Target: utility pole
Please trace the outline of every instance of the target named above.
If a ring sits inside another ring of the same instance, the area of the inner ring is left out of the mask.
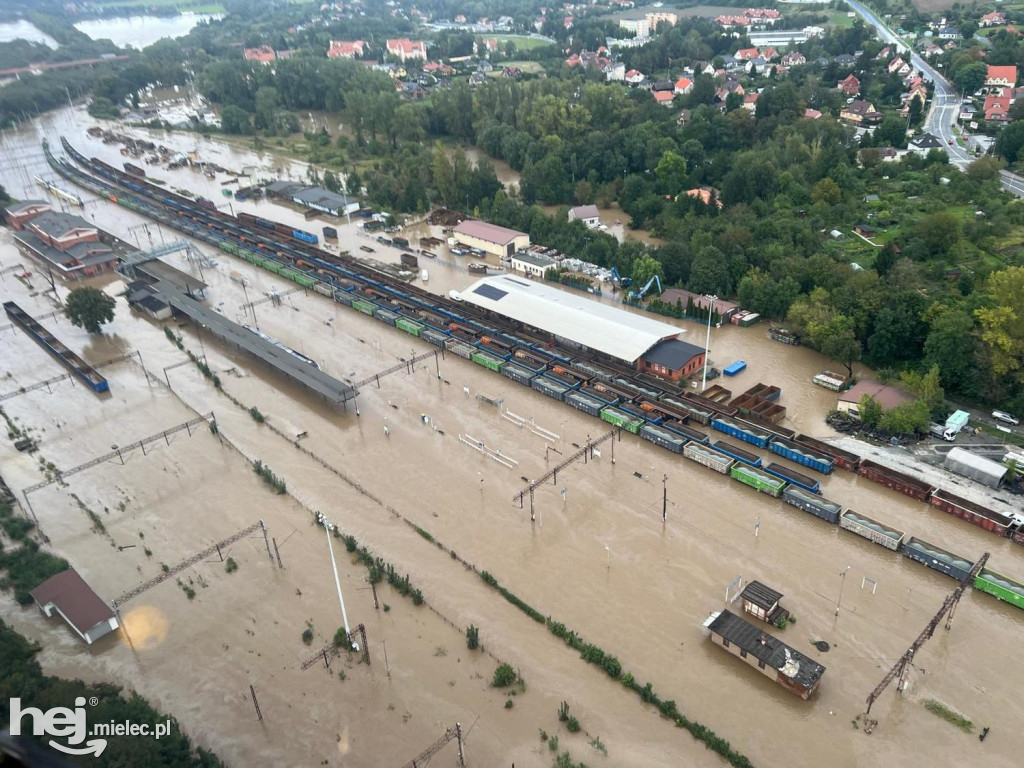
[[[663,523],[667,522],[667,474],[663,474],[663,507],[662,509]]]
[[[333,552],[332,533],[334,526],[326,518],[322,513],[318,513],[318,522],[324,526],[328,541],[330,554],[335,581],[337,589],[344,627],[347,635],[351,634],[344,603],[341,585],[336,563]]]

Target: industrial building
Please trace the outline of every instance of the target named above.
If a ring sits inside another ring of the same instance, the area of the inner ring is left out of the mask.
[[[312,187],[288,181],[276,181],[267,186],[266,191],[269,196],[286,199],[301,206],[321,211],[334,216],[342,216],[351,214],[359,209],[359,203],[344,196],[319,187]]]
[[[556,264],[555,260],[541,254],[526,251],[517,253],[511,257],[511,264],[513,271],[518,272],[535,277],[543,277],[550,270],[555,268]]]
[[[474,247],[501,258],[511,258],[516,252],[529,248],[530,244],[529,234],[477,220],[466,220],[455,226],[452,233],[461,243]]]
[[[80,638],[90,645],[119,626],[115,613],[89,586],[75,570],[70,568],[49,578],[30,592],[33,599],[47,617],[52,616],[54,612],[58,613]]]
[[[699,370],[704,364],[705,349],[680,340],[681,329],[667,323],[600,303],[581,295],[512,275],[505,274],[481,279],[460,294],[462,300],[481,309],[517,323],[521,326],[577,349],[589,350],[614,361],[634,367],[638,371],[676,381]]]
[[[709,630],[711,641],[744,661],[795,694],[806,700],[815,692],[825,671],[825,667],[817,663],[751,623],[727,610],[711,614],[703,626]]]

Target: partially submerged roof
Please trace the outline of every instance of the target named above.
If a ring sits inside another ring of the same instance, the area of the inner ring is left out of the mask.
[[[49,201],[34,199],[32,200],[26,200],[18,202],[13,202],[4,209],[9,214],[14,215],[26,210],[40,206],[50,207]]]
[[[707,624],[708,629],[765,664],[779,671],[786,677],[809,691],[818,683],[826,668],[792,648],[760,628],[727,610],[723,610],[720,614]]]
[[[594,350],[631,363],[660,341],[675,337],[682,332],[678,327],[637,314],[630,313],[585,297],[513,275],[501,275],[482,278],[461,293],[463,301],[572,341]]]
[[[113,610],[95,593],[75,570],[70,568],[44,581],[29,593],[42,609],[52,603],[64,618],[82,635],[100,623],[115,617]]]
[[[504,246],[512,242],[518,237],[528,237],[527,233],[520,232],[486,222],[473,220],[466,220],[454,227],[453,234],[457,235],[462,234]]]
[[[653,364],[662,365],[672,370],[678,370],[684,367],[691,359],[706,352],[703,348],[679,339],[670,339],[658,343],[643,355],[643,359]]]
[[[760,582],[755,580],[750,582],[740,594],[740,598],[749,602],[767,611],[774,607],[783,596],[781,593],[764,585]]]
[[[895,387],[889,386],[870,380],[861,380],[858,384],[840,395],[839,400],[843,402],[858,404],[862,396],[866,394],[871,396],[885,409],[897,407],[910,399]]]

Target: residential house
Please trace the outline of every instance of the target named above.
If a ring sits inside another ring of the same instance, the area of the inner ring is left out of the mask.
[[[982,16],[978,23],[980,28],[1004,26],[1007,22],[1005,14],[1001,12],[995,11]]]
[[[765,74],[769,65],[767,61],[759,57],[756,57],[745,62],[743,69],[747,74]]]
[[[502,77],[513,79],[519,79],[522,75],[522,70],[518,67],[513,67],[505,66],[502,71]]]
[[[938,29],[937,35],[940,40],[957,41],[962,40],[962,35],[957,27],[951,26],[943,26]]]
[[[890,62],[887,67],[888,74],[896,74],[902,77],[912,71],[912,69],[901,57],[897,57]]]
[[[625,72],[624,79],[627,85],[638,85],[644,82],[646,78],[644,74],[638,70],[633,69]]]
[[[29,593],[47,618],[58,613],[83,641],[90,645],[105,635],[117,629],[119,625],[117,616],[107,603],[97,595],[74,569],[70,568],[55,575],[38,585]]]
[[[845,68],[854,66],[857,61],[857,57],[849,54],[841,54],[836,56],[834,60],[837,65]]]
[[[252,61],[267,65],[276,60],[276,56],[273,48],[268,45],[264,45],[257,48],[249,48],[244,50],[244,59],[247,61]]]
[[[604,69],[606,80],[608,81],[625,82],[625,65],[621,62],[609,62]]]
[[[410,60],[427,60],[426,44],[421,41],[413,41],[406,38],[398,39],[387,39],[386,46],[387,53],[399,59],[403,62]]]
[[[855,96],[860,94],[860,80],[852,73],[844,79],[838,82],[837,89],[841,91],[848,96]]]
[[[1012,88],[1016,86],[1018,74],[1016,66],[997,66],[989,65],[987,71],[985,85]]]
[[[471,86],[476,85],[480,85],[486,83],[488,79],[486,73],[478,71],[471,73],[469,79],[469,83]]]
[[[991,94],[986,97],[984,105],[984,118],[986,122],[997,123],[1004,123],[1009,122],[1009,111],[1012,103],[1012,99],[1009,94],[1009,89],[1002,89],[1000,92]]]
[[[722,208],[723,204],[719,196],[718,190],[710,187],[700,187],[687,190],[683,193],[689,197],[698,199],[707,206],[712,205],[712,199],[718,208]]]
[[[675,93],[670,90],[654,90],[653,94],[655,101],[665,106],[672,107]]]
[[[692,114],[692,110],[688,109],[682,109],[677,119],[677,125],[682,126],[686,125],[690,121]]]
[[[752,59],[758,58],[760,54],[759,50],[756,48],[739,49],[733,56],[734,61],[739,62],[746,62]]]
[[[765,62],[769,62],[774,59],[779,55],[777,50],[773,47],[768,47],[761,50],[759,58],[763,59]]]
[[[807,61],[805,56],[798,51],[792,51],[785,54],[781,59],[781,64],[788,67],[804,65]]]
[[[886,61],[892,53],[892,50],[890,46],[884,46],[875,57],[875,61]]]
[[[870,102],[857,99],[843,107],[840,113],[840,119],[856,126],[871,125],[881,122],[882,114],[875,109],[874,105]]]
[[[568,215],[568,221],[573,221],[578,220],[583,221],[585,225],[592,228],[600,226],[599,212],[596,205],[583,205],[570,208]]]
[[[751,112],[755,112],[759,94],[756,92],[744,94],[743,108]]]
[[[942,54],[942,48],[934,43],[928,45],[923,52],[926,57],[931,57]]]
[[[681,95],[688,95],[693,89],[694,85],[693,81],[685,77],[681,77],[674,83],[674,93]]]
[[[788,618],[789,612],[780,605],[783,594],[755,580],[748,583],[739,596],[744,611],[767,623],[781,626],[783,621]]]
[[[908,92],[901,95],[901,100],[903,104],[901,108],[901,115],[905,116],[909,115],[912,103],[918,101],[923,113],[927,100],[927,89],[925,85],[921,83]]]
[[[822,112],[810,108],[806,108],[803,115],[804,119],[818,119],[822,117]]]
[[[328,58],[334,59],[339,58],[360,58],[364,57],[366,42],[361,40],[351,41],[343,41],[331,40],[327,54]]]
[[[945,149],[945,146],[941,140],[929,133],[923,133],[911,138],[908,143],[908,148],[910,152],[921,155],[925,155],[933,149]]]

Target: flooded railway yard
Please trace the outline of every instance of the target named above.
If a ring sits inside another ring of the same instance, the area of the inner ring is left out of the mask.
[[[609,425],[451,354],[363,386],[355,407],[338,411],[186,323],[172,323],[187,349],[204,356],[224,386],[221,393],[190,364],[163,371],[186,359],[160,327],[118,301],[117,315],[101,336],[90,336],[59,317],[41,322],[93,365],[135,349],[151,377],[135,361],[108,365],[109,397],[63,382],[4,401],[5,413],[40,439],[40,455],[62,470],[210,411],[237,453],[204,427],[92,468],[31,494],[31,504],[55,551],[68,559],[106,600],[262,517],[280,546],[284,570],[269,559],[261,537],[239,541],[229,553],[241,567],[228,575],[218,559],[199,563],[126,604],[125,631],[86,650],[65,627],[5,598],[0,615],[45,648],[40,657],[46,671],[127,685],[176,715],[188,734],[232,764],[402,765],[458,720],[466,732],[468,765],[547,766],[553,759],[537,729],[560,736],[560,749],[591,765],[725,765],[724,761],[569,648],[395,514],[405,517],[529,604],[620,659],[624,669],[761,766],[919,765],[957,760],[972,765],[1011,766],[1024,745],[1017,652],[1024,613],[981,592],[966,590],[949,633],[940,628],[915,659],[905,694],[888,689],[871,710],[880,723],[869,736],[851,726],[867,695],[926,625],[956,584],[953,580],[627,433],[602,446],[599,458],[575,462],[533,495],[537,521],[512,496]],[[311,292],[284,293],[295,286],[225,253],[205,270],[206,303],[238,323],[254,321],[234,272],[247,277],[249,298],[277,289],[284,300],[254,307],[258,328],[313,359],[336,378],[357,381],[435,347]],[[797,622],[771,633],[828,668],[816,696],[805,703],[709,643],[700,622],[724,607],[726,586],[739,575],[777,588]],[[719,367],[742,358],[748,370],[721,383],[738,393],[760,381],[778,385],[791,429],[825,439],[835,435],[822,419],[836,396],[809,383],[827,361],[807,349],[772,343],[761,326],[712,329],[711,357]],[[838,468],[820,479],[825,497],[973,560],[990,551],[989,568],[1024,577],[1024,547]],[[331,674],[299,663],[332,638],[340,620],[325,541],[309,510],[317,509],[411,579],[437,614],[380,584],[380,599],[391,611],[375,610],[365,570],[335,541],[349,621],[366,625],[372,666],[341,658]],[[0,331],[1,395],[65,371],[19,330]],[[0,292],[38,318],[55,308],[37,274],[27,285],[3,271]],[[86,205],[85,217],[128,241],[146,219],[110,203]],[[0,473],[16,492],[41,480],[37,459],[4,444]],[[420,263],[431,272],[424,288],[439,293],[463,289],[476,278],[441,258]],[[931,715],[920,704],[936,698],[992,731],[984,743]],[[527,689],[511,699],[488,685],[499,660],[519,669]],[[266,202],[237,207],[309,229],[301,214]],[[243,458],[261,460],[286,482],[289,495],[275,495]],[[117,148],[68,133],[81,152],[118,164]],[[201,174],[157,170],[170,188],[184,185],[203,195]],[[570,735],[557,720],[557,706],[564,698],[588,735]],[[0,271],[20,261],[7,232],[0,229]],[[487,655],[465,649],[464,627],[477,625]],[[551,440],[504,417],[502,408],[558,436]],[[512,469],[463,443],[460,436],[500,452]],[[702,343],[704,327],[682,322],[688,341]],[[434,757],[435,764],[457,764],[453,744]],[[264,718],[257,722],[247,687],[254,685]],[[317,637],[308,648],[299,637],[309,620]],[[608,748],[607,759],[587,745],[597,735]],[[372,255],[397,262],[397,250],[381,247]],[[196,269],[178,254],[167,260],[187,272]],[[367,241],[339,228],[339,243]],[[259,425],[245,409],[255,406],[268,420]],[[810,639],[828,640],[831,651],[817,652]],[[100,531],[72,493],[102,521]],[[269,428],[299,439],[300,450]],[[104,286],[114,296],[124,287],[116,281]],[[663,475],[669,501],[662,521]],[[198,592],[191,601],[177,579]]]

